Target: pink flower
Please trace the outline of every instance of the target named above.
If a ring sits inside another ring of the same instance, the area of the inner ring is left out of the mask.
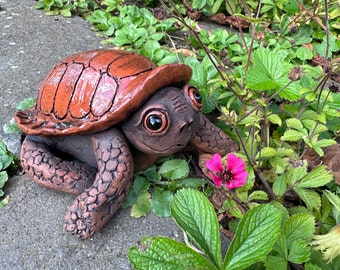
[[[246,180],[248,176],[248,172],[244,171],[246,166],[243,160],[232,153],[229,153],[226,158],[226,165],[223,164],[222,157],[218,154],[214,154],[211,159],[206,162],[206,166],[210,171],[209,173],[217,187],[220,188],[222,184],[225,184],[226,188],[230,190],[231,189],[235,189],[240,187],[246,184]]]

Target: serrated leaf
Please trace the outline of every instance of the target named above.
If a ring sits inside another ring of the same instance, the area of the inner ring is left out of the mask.
[[[280,139],[284,141],[300,141],[303,137],[304,136],[306,135],[300,132],[301,131],[291,130],[287,130]]]
[[[331,145],[336,144],[336,141],[332,139],[322,139],[313,144],[313,147],[326,147]]]
[[[248,87],[255,90],[266,90],[279,89],[289,82],[288,76],[289,66],[284,60],[283,56],[278,54],[277,52],[271,51],[267,48],[260,48],[256,50],[252,53],[253,61],[253,65],[247,72],[245,81],[247,86]]]
[[[173,193],[169,190],[164,190],[160,188],[155,188],[155,189],[152,194],[152,198],[151,203],[152,210],[157,216],[162,217],[169,217],[170,215],[170,203],[172,202],[173,198]]]
[[[309,260],[310,255],[311,253],[311,249],[305,241],[299,239],[294,241],[293,241],[290,248],[288,256],[288,261],[298,264],[301,264]]]
[[[290,249],[294,241],[301,240],[308,242],[312,239],[313,234],[314,230],[314,217],[310,214],[300,213],[302,214],[296,214],[291,216],[284,224],[282,228],[283,236],[286,239],[287,243],[287,248]]]
[[[239,206],[233,199],[229,198],[228,199],[224,201],[222,209],[227,209],[230,213],[232,215],[237,218],[241,219],[244,215],[240,209]]]
[[[131,247],[128,252],[128,258],[135,269],[142,270],[158,269],[177,270],[183,269],[184,270],[190,270],[194,269],[201,270],[212,270],[216,269],[207,259],[184,244],[168,238],[160,237],[155,237],[150,239],[149,238],[149,243],[144,244],[142,250],[138,250],[137,247]]]
[[[267,204],[263,204],[252,209],[247,212],[238,225],[235,236],[230,245],[225,258],[224,269],[228,270],[237,269],[244,269],[252,264],[261,260],[269,253],[277,239],[280,227],[282,215],[274,206]]]
[[[290,185],[294,185],[305,176],[307,175],[307,164],[305,163],[304,162],[302,166],[294,167],[290,167],[286,177],[287,183]]]
[[[163,163],[160,168],[159,172],[162,176],[163,177],[172,180],[178,179],[182,179],[188,176],[189,174],[189,167],[186,161],[184,160],[176,159],[172,159],[174,160],[169,160]]]
[[[264,264],[266,268],[266,270],[287,270],[288,264],[287,259],[279,256],[275,256],[269,255],[269,257],[268,255],[264,261]]]
[[[315,168],[301,179],[301,180],[297,185],[298,188],[315,188],[323,186],[333,180],[333,174],[327,170],[327,166],[321,165]]]
[[[280,117],[276,114],[271,114],[267,116],[267,118],[272,124],[276,124],[280,126],[282,125],[282,121]]]
[[[328,190],[325,190],[324,193],[327,198],[330,202],[337,210],[340,214],[340,197]]]
[[[266,158],[271,157],[275,155],[277,151],[274,148],[270,147],[263,147],[260,152],[256,155],[256,159],[261,158],[259,157],[263,158]]]
[[[273,190],[274,194],[280,197],[284,194],[287,189],[287,184],[286,179],[284,174],[278,176],[275,180],[273,184]]]
[[[277,156],[269,159],[269,161],[271,165],[275,170],[276,173],[279,174],[280,174],[284,173],[286,166],[287,168],[288,162],[288,158],[277,157]]]
[[[201,192],[191,189],[183,189],[178,191],[173,200],[171,206],[171,214],[177,223],[208,256],[219,270],[222,266],[221,245],[219,231],[219,224],[213,207],[209,201]]]
[[[137,218],[141,218],[139,217],[145,216],[151,211],[151,207],[150,198],[151,198],[150,194],[146,191],[142,191],[138,196],[136,202],[132,205],[131,210],[131,216]]]
[[[313,54],[312,51],[302,46],[298,48],[296,52],[296,56],[301,60],[303,61],[307,60],[311,60],[313,58]]]
[[[295,187],[294,190],[303,201],[306,205],[309,210],[318,208],[321,206],[321,202],[320,195],[316,192],[315,191],[304,188]]]
[[[249,195],[249,199],[252,200],[268,200],[268,194],[265,192],[260,190],[256,190],[254,191]]]
[[[304,129],[303,125],[299,119],[294,118],[290,118],[286,120],[286,122],[287,126],[295,129],[299,131],[302,131]]]

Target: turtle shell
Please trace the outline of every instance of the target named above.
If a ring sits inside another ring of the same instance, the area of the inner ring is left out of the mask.
[[[27,134],[56,135],[87,134],[102,131],[125,120],[132,112],[136,110],[153,94],[158,90],[167,85],[176,84],[182,85],[190,79],[192,72],[189,66],[182,64],[169,64],[158,67],[150,60],[138,54],[120,50],[94,50],[75,54],[58,63],[44,80],[41,85],[35,106],[28,110],[16,112],[14,119],[21,130]]]

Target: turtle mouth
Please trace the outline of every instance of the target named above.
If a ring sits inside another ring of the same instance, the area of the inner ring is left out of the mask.
[[[150,154],[155,154],[155,153],[164,155],[168,155],[173,154],[179,151],[180,150],[184,149],[186,145],[187,145],[190,140],[190,138],[187,142],[180,144],[176,144],[169,146],[165,148],[159,147],[157,147],[158,145],[155,147],[154,147],[147,145],[144,144],[145,150],[147,149]]]

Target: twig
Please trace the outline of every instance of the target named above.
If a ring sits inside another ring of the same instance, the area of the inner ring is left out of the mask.
[[[328,29],[322,22],[320,18],[316,16],[306,9],[302,2],[299,0],[295,0],[298,2],[300,10],[303,11],[305,11],[311,18],[313,20],[324,30],[329,34],[329,30]],[[327,0],[324,1],[327,2]]]

